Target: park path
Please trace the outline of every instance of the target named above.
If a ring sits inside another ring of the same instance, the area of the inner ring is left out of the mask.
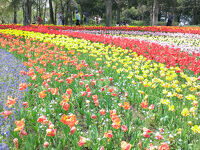
[[[0,150],[3,149],[7,150],[8,148],[6,144],[3,144],[7,142],[2,140],[8,138],[10,134],[9,129],[13,130],[14,126],[14,122],[21,109],[22,105],[22,100],[26,91],[19,91],[19,84],[22,83],[27,83],[28,81],[28,76],[21,75],[20,72],[21,70],[27,71],[26,67],[25,67],[21,61],[16,58],[11,54],[5,50],[0,49],[0,113],[6,110],[10,110],[14,113],[10,116],[9,116],[7,120],[4,119],[4,116],[0,115]],[[9,108],[5,105],[8,96],[12,96],[17,99],[16,105],[10,108]]]

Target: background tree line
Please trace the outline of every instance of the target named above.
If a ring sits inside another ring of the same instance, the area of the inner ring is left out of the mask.
[[[32,23],[34,16],[40,16],[44,20],[45,16],[49,19],[48,23],[52,24],[56,24],[56,16],[57,12],[61,11],[63,15],[63,24],[72,26],[75,14],[75,10],[79,10],[81,18],[81,23],[85,22],[84,21],[84,17],[85,13],[89,14],[90,18],[97,15],[102,17],[104,25],[110,26],[118,22],[125,20],[130,24],[137,25],[159,25],[160,21],[164,22],[167,17],[167,12],[172,12],[174,16],[174,21],[179,22],[182,20],[188,20],[191,24],[196,25],[200,24],[200,0],[0,0],[0,23],[23,23],[23,25],[28,25]]]

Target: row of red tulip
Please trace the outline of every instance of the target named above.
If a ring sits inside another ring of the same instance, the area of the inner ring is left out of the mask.
[[[188,27],[170,26],[172,27],[164,26],[112,26],[108,27],[104,26],[63,26],[45,25],[31,25],[31,27],[38,28],[43,28],[57,30],[102,30],[106,31],[107,30],[130,31],[143,31],[158,32],[162,32],[179,33],[183,33],[196,34],[200,34],[200,27]],[[0,28],[12,28],[21,27],[21,25],[17,25],[13,24],[11,25],[0,25]]]

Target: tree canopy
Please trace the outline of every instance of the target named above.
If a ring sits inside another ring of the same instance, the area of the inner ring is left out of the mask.
[[[72,25],[75,23],[75,11],[78,9],[81,17],[81,23],[84,23],[85,16],[86,17],[90,18],[90,24],[94,22],[94,17],[97,16],[101,17],[103,19],[102,23],[108,26],[114,25],[117,22],[121,22],[126,20],[128,24],[134,24],[135,21],[142,22],[143,25],[158,25],[159,21],[163,21],[167,19],[167,12],[173,13],[174,17],[174,22],[179,22],[183,20],[187,21],[194,25],[198,25],[200,21],[200,0],[91,0],[29,0],[0,0],[0,23],[23,23],[24,25],[28,25],[34,22],[34,17],[38,16],[42,18],[43,21],[46,17],[48,19],[48,23],[55,24],[57,19],[56,13],[62,12],[63,16],[63,24],[67,24]]]

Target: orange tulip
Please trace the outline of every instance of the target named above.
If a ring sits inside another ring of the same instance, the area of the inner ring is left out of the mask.
[[[124,105],[123,106],[125,110],[130,109],[130,103],[128,102],[124,102]]]
[[[109,131],[104,133],[104,137],[108,138],[108,141],[106,142],[109,142],[113,135],[111,130],[109,130]]]
[[[162,145],[158,147],[158,150],[169,150],[169,147],[167,143],[161,143]]]
[[[5,119],[6,121],[7,119],[7,117],[12,114],[12,111],[9,111],[7,110],[1,113],[1,115],[3,115]]]
[[[22,131],[20,130],[24,129],[25,126],[24,119],[19,120],[21,121],[15,121],[16,126],[18,126],[13,130],[16,131]]]
[[[101,108],[100,113],[102,116],[105,115],[105,111],[106,110],[102,109]]]
[[[19,91],[20,89],[21,91],[27,88],[28,87],[27,83],[20,83],[19,87]]]
[[[111,91],[111,94],[114,90],[114,88],[110,88],[111,89],[108,89],[110,93]]]
[[[93,95],[92,97],[94,101],[97,101],[98,97],[97,95]]]
[[[70,88],[69,87],[66,91],[66,93],[70,96],[72,93],[72,89]]]
[[[16,103],[17,99],[18,98],[13,98],[12,96],[8,96],[8,99],[5,105],[9,107],[10,108],[11,107]]]
[[[130,150],[132,146],[132,145],[124,141],[123,142],[122,140],[121,145],[122,150]]]
[[[67,125],[71,128],[79,123],[78,122],[76,119],[76,116],[72,114],[68,115],[68,116],[64,114],[63,116],[62,114],[61,121],[61,122]]]
[[[51,94],[53,95],[57,95],[58,91],[58,88],[51,88]]]
[[[148,102],[147,101],[143,101],[140,105],[141,105],[143,109],[146,109],[148,106]]]
[[[47,94],[45,92],[47,91],[42,91],[40,92],[39,93],[39,98],[45,98]]]

